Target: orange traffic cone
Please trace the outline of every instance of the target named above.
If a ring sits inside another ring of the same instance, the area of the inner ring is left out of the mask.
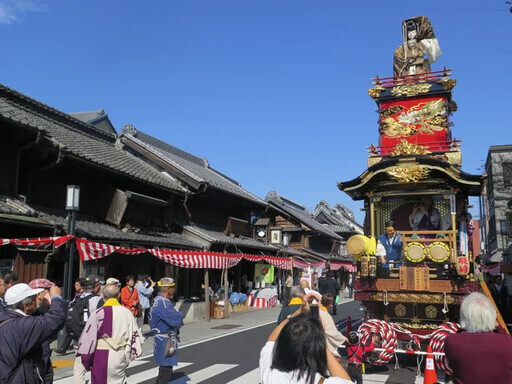
[[[426,363],[424,373],[424,384],[433,384],[437,382],[437,377],[434,360],[434,357],[432,353],[433,352],[431,347],[430,344],[427,348]]]
[[[347,335],[352,331],[351,318],[349,315],[347,318],[346,331],[346,335]]]

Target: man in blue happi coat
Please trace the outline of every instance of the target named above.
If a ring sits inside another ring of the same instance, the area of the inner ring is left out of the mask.
[[[169,353],[166,347],[171,334],[177,334],[180,328],[183,324],[183,314],[176,309],[171,300],[173,298],[175,289],[175,283],[173,279],[168,277],[163,277],[158,283],[160,290],[154,301],[151,311],[150,318],[150,325],[152,330],[156,333],[154,339],[154,356],[155,362],[160,366],[156,384],[166,384],[171,381],[173,366],[177,366],[177,343],[175,344],[173,353]]]
[[[395,266],[399,266],[401,259],[403,243],[399,234],[395,232],[394,223],[393,221],[387,221],[385,224],[385,233],[377,238],[378,239],[376,255],[380,257],[382,267],[385,274],[389,274],[389,269],[390,265]]]

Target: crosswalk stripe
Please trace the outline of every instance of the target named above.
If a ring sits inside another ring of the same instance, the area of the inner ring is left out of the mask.
[[[183,376],[178,379],[170,381],[174,384],[199,383],[212,377],[220,374],[233,368],[238,366],[235,364],[215,364],[186,376]]]
[[[363,377],[365,383],[386,383],[389,377],[389,375],[376,374],[372,374],[368,375],[364,374]]]
[[[129,364],[128,368],[131,368],[146,364],[151,360],[142,359],[138,359],[134,361],[133,361]]]
[[[253,369],[255,370],[250,371],[243,375],[233,380],[226,384],[241,384],[254,383],[258,383],[260,379],[260,372],[259,368]]]
[[[127,380],[128,384],[137,384],[145,380],[151,379],[152,378],[156,378],[158,375],[159,367],[157,366],[150,369],[145,370],[129,376],[128,375]],[[192,364],[193,363],[183,362],[179,362],[177,367],[175,367],[173,371],[176,371],[184,368]]]

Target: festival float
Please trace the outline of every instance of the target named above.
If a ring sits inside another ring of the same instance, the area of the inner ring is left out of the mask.
[[[452,137],[452,123],[449,119],[458,108],[452,96],[456,82],[450,69],[432,71],[430,65],[440,57],[441,51],[430,21],[424,15],[402,21],[402,44],[394,52],[393,77],[373,78],[373,87],[367,91],[378,107],[379,143],[368,147],[369,152],[367,169],[355,179],[338,183],[338,188],[355,200],[363,200],[365,212],[365,235],[357,235],[348,239],[347,248],[357,261],[358,271],[354,284],[356,300],[361,301],[370,318],[359,328],[364,342],[372,334],[380,334],[382,351],[370,361],[375,364],[386,364],[393,356],[401,339],[411,349],[424,349],[427,344],[436,352],[442,352],[446,335],[458,330],[459,308],[463,297],[473,291],[486,290],[476,279],[471,251],[471,218],[467,211],[468,196],[480,196],[486,179],[485,175],[474,175],[462,171],[461,141]],[[436,357],[439,368],[449,373],[443,356],[439,353]],[[391,249],[399,256],[393,260],[385,253]]]

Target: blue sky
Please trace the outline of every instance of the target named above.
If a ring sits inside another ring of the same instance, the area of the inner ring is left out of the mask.
[[[365,171],[367,157],[366,146],[378,142],[376,104],[367,94],[371,77],[392,75],[392,52],[401,42],[401,20],[422,14],[430,18],[443,51],[433,70],[452,67],[458,84],[453,93],[460,109],[452,117],[454,138],[463,139],[463,171],[478,174],[490,145],[512,144],[510,127],[512,56],[512,17],[504,0],[475,1],[346,1],[264,0],[254,1],[202,0],[130,1],[0,0],[0,26],[2,57],[0,61],[0,82],[65,112],[105,109],[118,132],[127,122],[143,131],[208,160],[213,167],[241,182],[246,189],[263,198],[272,189],[312,210],[320,200],[348,205],[362,222],[361,202],[354,202],[337,189],[336,182],[352,179]]]

